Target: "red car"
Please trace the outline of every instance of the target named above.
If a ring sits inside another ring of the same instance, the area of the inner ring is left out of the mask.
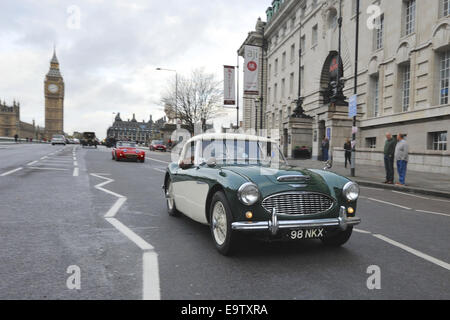
[[[165,152],[167,151],[167,147],[163,144],[163,141],[159,140],[153,140],[150,145],[149,147],[150,151],[160,151]]]
[[[116,147],[112,149],[112,160],[120,161],[122,160],[126,160],[139,162],[145,162],[145,152],[136,148],[136,143],[132,142],[124,142],[120,141],[116,143]]]

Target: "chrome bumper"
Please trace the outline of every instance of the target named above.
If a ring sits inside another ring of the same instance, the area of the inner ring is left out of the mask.
[[[279,229],[308,228],[333,227],[340,227],[343,231],[347,229],[347,227],[359,224],[362,220],[358,217],[347,217],[346,208],[342,206],[340,209],[338,218],[317,219],[303,220],[279,220],[280,215],[276,214],[276,209],[273,210],[272,219],[268,221],[254,222],[249,221],[243,222],[236,222],[232,223],[232,229],[235,230],[248,231],[269,230],[274,235],[276,235]]]

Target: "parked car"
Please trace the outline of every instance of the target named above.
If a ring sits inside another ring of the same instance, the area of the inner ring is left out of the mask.
[[[51,144],[54,145],[59,144],[66,145],[66,139],[64,135],[53,135],[51,140]]]
[[[73,139],[74,143],[75,144],[80,144],[80,140],[76,138]]]
[[[150,151],[156,151],[156,150],[160,151],[165,152],[167,151],[167,147],[164,145],[162,140],[153,140],[150,145],[149,147]]]
[[[130,142],[120,141],[116,143],[116,147],[112,149],[112,160],[120,161],[125,160],[139,162],[145,162],[145,152],[142,150],[137,149],[136,143],[134,142]]]
[[[83,148],[89,146],[93,146],[97,149],[98,141],[94,132],[85,132],[83,133],[83,137],[80,141],[81,144]]]
[[[239,245],[238,233],[250,233],[270,239],[284,239],[289,241],[318,238],[326,245],[339,246],[348,241],[352,233],[353,226],[360,223],[360,218],[355,216],[359,194],[359,186],[347,178],[328,171],[331,163],[323,170],[308,169],[289,166],[279,149],[276,142],[263,137],[234,134],[204,134],[193,137],[184,145],[178,163],[171,163],[167,168],[163,186],[169,215],[175,216],[181,213],[202,224],[209,225],[214,243],[219,252],[225,255],[231,254]]]

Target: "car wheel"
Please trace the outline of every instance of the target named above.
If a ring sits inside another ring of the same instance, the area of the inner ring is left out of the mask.
[[[117,161],[121,160],[117,157],[117,154],[115,154],[115,160]]]
[[[210,229],[217,250],[224,256],[231,255],[236,249],[238,242],[238,234],[232,230],[231,226],[232,220],[232,214],[227,200],[223,192],[219,191],[214,194],[210,208]]]
[[[144,163],[145,161],[145,159],[143,159],[142,158],[141,163]]]
[[[115,160],[114,153],[112,153],[112,160]]]
[[[171,216],[178,216],[181,214],[180,213],[176,208],[176,207],[173,195],[173,189],[172,184],[170,179],[169,178],[166,184],[165,193],[167,207],[168,213]]]
[[[337,231],[325,236],[325,237],[321,239],[324,245],[329,246],[336,247],[341,246],[347,242],[351,236],[352,234],[353,227],[351,226],[344,231]]]

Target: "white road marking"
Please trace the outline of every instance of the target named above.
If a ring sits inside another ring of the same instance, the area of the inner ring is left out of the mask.
[[[164,173],[167,171],[162,169],[157,168],[153,168],[154,170],[159,171]]]
[[[437,215],[448,216],[450,217],[450,214],[441,213],[429,211],[423,210],[415,210],[418,212],[433,214]]]
[[[73,175],[74,177],[79,176],[79,169],[77,166],[75,169],[74,167]]]
[[[143,262],[143,283],[142,292],[144,300],[160,300],[160,282],[159,275],[158,256],[154,249],[154,247],[114,217],[122,205],[126,202],[127,198],[124,196],[103,188],[103,186],[116,180],[110,178],[104,177],[98,174],[91,174],[91,175],[106,181],[95,186],[98,189],[113,195],[119,198],[106,214],[105,219],[130,240],[138,246],[143,252],[142,258]]]
[[[376,188],[363,186],[360,186],[360,188],[368,189],[373,190],[381,191],[385,191],[385,189]]]
[[[78,166],[78,162],[76,161],[74,161],[73,165],[76,166]]]
[[[19,168],[9,171],[0,175],[1,177],[6,176],[21,170],[24,168],[20,167]]]
[[[42,158],[41,156],[41,160],[47,159],[48,157],[47,156],[43,156]]]
[[[169,164],[171,163],[166,161],[165,161],[152,158],[146,157],[146,159],[151,160],[162,163]]]
[[[28,163],[27,166],[30,166],[38,162],[39,161],[35,161]]]
[[[450,264],[435,258],[419,251],[407,246],[393,240],[382,235],[376,234],[373,235],[373,236],[388,243],[404,250],[410,253],[428,261],[441,267],[450,271]]]
[[[68,169],[57,168],[45,167],[29,167],[29,169],[45,170],[61,171],[68,171]]]
[[[450,202],[450,200],[440,199],[439,199],[434,198],[430,200],[437,201],[446,202]]]
[[[411,210],[411,208],[404,206],[403,206],[389,202],[385,201],[372,198],[368,197],[370,198],[367,198],[367,199],[378,202],[382,203],[387,204],[398,207],[408,210]]]
[[[353,228],[353,231],[360,233],[367,234],[373,234],[369,231],[368,231],[356,228]]]
[[[429,199],[431,198],[416,195],[414,194],[406,193],[393,190],[391,191],[394,193],[395,193],[409,196],[423,199]]]

